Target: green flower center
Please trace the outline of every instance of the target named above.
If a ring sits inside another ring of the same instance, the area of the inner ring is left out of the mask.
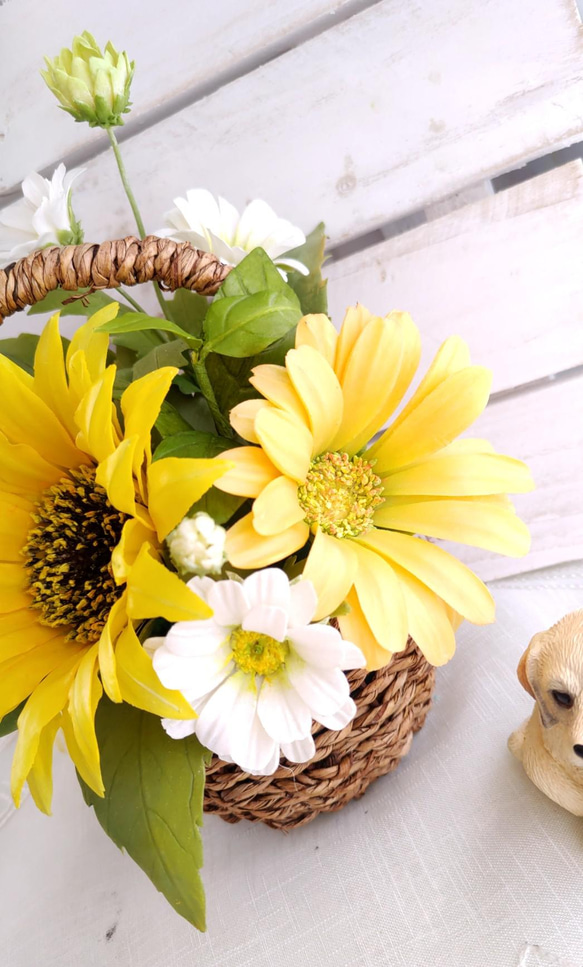
[[[103,488],[95,483],[95,469],[84,466],[75,470],[45,491],[32,514],[34,523],[23,552],[29,580],[29,590],[33,597],[32,606],[41,612],[40,623],[49,626],[70,626],[69,638],[86,644],[99,639],[112,607],[124,590],[114,582],[111,559],[113,551],[119,541],[127,516],[112,507]]]
[[[270,636],[256,632],[243,630],[238,628],[231,635],[230,642],[233,658],[239,669],[248,674],[253,674],[268,678],[276,674],[283,666],[289,654],[289,646],[286,641],[280,642]]]
[[[357,536],[371,527],[375,509],[384,501],[381,478],[374,473],[371,464],[357,456],[350,457],[346,452],[327,452],[313,461],[304,483],[298,489],[298,499],[306,515],[305,520],[310,526],[319,525],[325,533],[338,538]]]

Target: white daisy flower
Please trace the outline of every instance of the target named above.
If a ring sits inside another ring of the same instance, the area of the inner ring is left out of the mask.
[[[48,245],[78,244],[83,238],[79,223],[75,220],[71,205],[71,191],[74,181],[83,173],[85,169],[73,169],[67,173],[64,164],[60,164],[55,170],[50,181],[35,172],[27,176],[22,183],[23,198],[0,211],[0,266],[4,266]]]
[[[365,666],[364,654],[353,644],[344,640],[331,625],[312,623],[318,601],[312,582],[302,579],[291,584],[283,571],[273,567],[254,573],[241,582],[232,579],[214,582],[209,578],[193,578],[188,584],[215,612],[209,620],[176,623],[164,638],[150,639],[144,645],[153,655],[154,668],[164,686],[181,691],[199,717],[190,721],[161,720],[167,733],[177,739],[195,732],[201,743],[225,761],[233,762],[252,775],[270,775],[277,769],[281,754],[292,762],[306,762],[316,753],[311,731],[313,719],[330,729],[341,730],[352,720],[356,711],[344,670]]]
[[[286,258],[283,254],[305,243],[305,235],[301,230],[276,214],[266,202],[256,199],[248,204],[241,215],[236,208],[222,197],[215,198],[207,189],[193,189],[186,192],[186,198],[174,198],[175,207],[164,215],[168,229],[162,229],[158,234],[170,237],[177,241],[187,241],[197,248],[214,254],[227,264],[235,266],[255,248],[262,247],[278,267],[285,279],[285,269],[294,269],[307,276],[310,271],[298,260]]]
[[[198,575],[219,574],[226,560],[225,549],[226,530],[217,524],[209,514],[201,512],[191,517],[185,517],[166,539],[171,558],[178,571],[184,575]]]

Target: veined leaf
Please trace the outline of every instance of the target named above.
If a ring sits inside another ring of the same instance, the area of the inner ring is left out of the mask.
[[[217,299],[211,304],[205,320],[205,332],[206,336],[205,355],[210,351],[231,357],[242,358],[257,354],[282,337],[297,324],[301,316],[299,301],[290,288],[286,286],[285,291],[280,290],[272,291],[264,290],[251,295],[234,296]]]
[[[73,291],[58,289],[47,294],[45,298],[28,309],[27,315],[33,315],[59,311],[62,316],[90,316],[100,309],[117,301],[103,291],[92,292],[88,289],[81,289]],[[128,314],[132,311],[122,303],[119,302],[118,318],[124,314]]]
[[[0,354],[5,356],[18,365],[28,373],[33,375],[33,371],[34,358],[39,339],[39,335],[34,335],[27,333],[21,333],[17,337],[0,340]]]
[[[327,313],[327,281],[323,280],[321,270],[324,260],[324,251],[326,239],[324,223],[320,223],[307,237],[303,245],[286,253],[280,258],[284,264],[286,256],[302,262],[311,272],[307,277],[292,269],[288,273],[288,285],[294,290],[298,297],[301,305],[303,314],[316,313]]]
[[[154,348],[144,356],[138,359],[133,368],[135,380],[154,370],[168,366],[174,366],[180,368],[184,367],[187,361],[184,355],[190,348],[184,339],[176,339],[169,342],[160,344]]]
[[[173,321],[194,337],[200,337],[202,333],[202,324],[208,310],[209,303],[205,297],[195,292],[185,289],[178,289],[171,300],[166,301],[167,307]]]
[[[224,298],[245,295],[249,295],[265,291],[286,291],[288,287],[285,281],[265,251],[261,248],[256,248],[235,267],[229,273],[216,295],[214,301]]]
[[[95,331],[113,334],[139,332],[151,330],[170,332],[182,339],[194,348],[198,348],[202,344],[200,340],[192,336],[178,325],[170,320],[163,318],[149,316],[145,313],[133,312],[127,312],[100,327]]]
[[[169,401],[165,400],[162,404],[159,415],[154,426],[162,438],[171,437],[191,430],[191,426]]]
[[[205,895],[199,872],[204,862],[201,835],[206,751],[194,736],[175,741],[165,734],[159,718],[124,703],[115,704],[104,698],[99,704],[96,716],[96,725],[106,797],[100,798],[78,777],[86,803],[94,808],[98,820],[109,837],[137,863],[178,913],[200,930],[205,930]]]

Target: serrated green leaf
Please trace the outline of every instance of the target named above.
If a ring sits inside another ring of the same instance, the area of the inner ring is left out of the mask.
[[[284,291],[263,291],[250,295],[226,297],[214,301],[210,307],[205,320],[205,354],[211,351],[222,355],[240,358],[248,357],[257,354],[282,337],[297,324],[302,315],[298,299],[288,286]]]
[[[109,322],[102,325],[95,331],[113,334],[140,332],[151,330],[169,332],[181,338],[189,344],[196,344],[201,345],[201,341],[196,339],[174,322],[163,318],[153,317],[141,312],[125,312],[122,317],[118,316]]]
[[[228,275],[215,296],[215,301],[223,298],[254,294],[265,291],[286,291],[288,287],[285,281],[265,251],[261,248],[257,248],[242,260]]]
[[[194,337],[200,337],[202,333],[202,324],[208,310],[209,304],[204,296],[187,289],[180,289],[175,292],[174,297],[165,303],[173,321]]]
[[[324,252],[326,240],[324,223],[320,223],[307,237],[303,245],[281,256],[281,260],[284,264],[286,256],[302,262],[311,272],[307,277],[292,269],[288,271],[288,283],[298,296],[302,309],[303,314],[316,313],[327,313],[328,309],[327,294],[327,281],[322,278],[321,268],[324,261]]]
[[[136,862],[179,914],[200,930],[205,930],[205,895],[199,871],[204,863],[200,827],[202,823],[206,752],[194,736],[175,741],[165,734],[158,718],[124,703],[115,704],[104,698],[99,704],[96,716],[96,730],[100,751],[102,773],[106,792],[104,798],[99,797],[78,777],[86,803],[94,808],[97,819],[108,836]]]
[[[26,703],[26,699],[12,711],[6,714],[0,721],[0,737],[2,737],[12,733],[17,729],[17,724],[18,718]]]
[[[187,360],[184,354],[189,351],[189,346],[183,339],[177,339],[170,342],[161,344],[153,349],[134,364],[134,375],[136,379],[162,367],[171,366],[182,368],[187,364]]]
[[[47,294],[45,298],[28,309],[27,315],[33,315],[59,311],[62,316],[90,316],[102,308],[119,300],[114,299],[101,290],[91,293],[89,289],[83,289],[72,291],[57,289]],[[131,311],[123,303],[119,302],[120,307],[118,313],[118,317]]]

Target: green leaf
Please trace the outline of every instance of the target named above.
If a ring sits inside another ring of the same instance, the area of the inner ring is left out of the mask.
[[[168,395],[167,399],[186,422],[189,429],[199,430],[205,432],[215,433],[215,424],[209,409],[207,402],[201,394],[197,392],[196,395],[186,395],[178,389],[172,386]]]
[[[116,346],[125,348],[134,352],[138,358],[143,356],[158,346],[164,344],[164,339],[159,332],[150,329],[149,331],[120,333],[116,334],[112,337],[112,341]]]
[[[177,339],[157,346],[136,362],[134,366],[134,377],[137,379],[157,369],[168,366],[173,366],[182,368],[186,365],[187,361],[184,355],[190,348],[183,339]]]
[[[284,364],[286,353],[295,345],[295,326],[284,336],[261,353],[244,359],[211,354],[204,361],[221,412],[227,417],[232,407],[245,400],[258,398],[261,396],[248,381],[254,366],[270,363],[280,365]]]
[[[178,289],[171,301],[167,300],[166,304],[172,320],[193,336],[200,337],[202,333],[202,324],[207,312],[209,304],[205,297],[186,289]]]
[[[86,803],[93,807],[97,818],[107,835],[138,864],[178,913],[200,930],[205,930],[205,895],[199,872],[203,864],[203,851],[200,830],[202,823],[206,752],[194,736],[177,741],[166,735],[158,718],[124,703],[115,704],[104,698],[99,704],[96,716],[96,726],[106,797],[100,798],[78,777]]]
[[[27,314],[31,315],[59,311],[62,316],[90,316],[100,309],[117,301],[101,290],[91,293],[89,289],[82,289],[71,291],[58,289],[51,292],[42,300],[29,308]],[[131,311],[119,302],[120,307],[118,317]]]
[[[0,721],[0,738],[14,732],[17,728],[17,724],[18,718],[26,703],[26,699],[12,711],[6,714]]]
[[[206,341],[205,354],[210,351],[224,355],[239,358],[247,357],[257,354],[282,337],[297,324],[302,315],[298,299],[288,286],[285,291],[261,291],[252,295],[227,297],[217,299],[211,304],[205,322]]]
[[[0,353],[14,362],[27,372],[32,375],[34,370],[34,358],[39,339],[39,336],[26,333],[21,333],[17,337],[0,340]]]
[[[189,431],[191,426],[172,404],[166,400],[163,403],[158,417],[155,424],[156,429],[162,438],[171,437],[174,435]]]
[[[153,457],[154,461],[170,457],[199,458],[212,458],[219,455],[226,450],[232,448],[233,442],[209,433],[198,431],[181,432],[163,440],[156,449]],[[245,502],[245,498],[224,493],[215,487],[211,487],[203,497],[190,509],[189,514],[200,512],[208,513],[218,524],[225,524]]]
[[[301,246],[284,254],[280,259],[284,264],[286,255],[301,262],[311,271],[307,277],[292,269],[288,271],[288,283],[298,296],[302,309],[303,314],[316,313],[327,313],[328,308],[327,297],[327,281],[322,279],[321,267],[324,261],[324,251],[326,239],[324,223],[320,223],[307,237],[305,243]]]
[[[270,258],[262,248],[257,248],[247,256],[230,272],[217,293],[214,302],[223,298],[245,295],[250,295],[265,291],[286,291],[288,286]]]
[[[95,330],[112,334],[139,332],[151,330],[170,332],[185,340],[188,344],[200,346],[201,341],[192,337],[189,333],[170,320],[150,316],[145,313],[137,312],[125,312],[121,318],[119,316]]]

